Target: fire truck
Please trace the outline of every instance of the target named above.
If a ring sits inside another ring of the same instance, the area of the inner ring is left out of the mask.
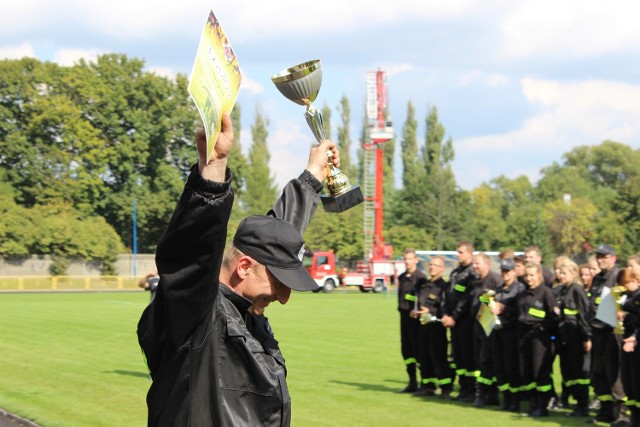
[[[363,164],[364,226],[364,261],[358,261],[354,271],[336,271],[336,260],[333,251],[323,251],[308,253],[304,262],[309,272],[324,292],[331,292],[338,286],[358,286],[362,292],[382,292],[405,269],[403,261],[392,261],[393,248],[384,242],[383,233],[383,176],[384,154],[382,145],[394,137],[392,123],[385,116],[388,104],[387,95],[386,72],[379,70],[367,73],[366,106],[368,125],[367,139],[363,142],[364,160]]]

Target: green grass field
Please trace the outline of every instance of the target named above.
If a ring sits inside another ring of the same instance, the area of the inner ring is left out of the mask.
[[[54,293],[0,294],[0,408],[31,419],[44,426],[141,426],[146,424],[145,396],[150,383],[135,333],[138,318],[148,301],[149,294],[142,292],[103,292],[99,293]],[[297,426],[491,426],[500,425],[529,426],[584,426],[584,419],[567,419],[564,412],[554,412],[550,418],[535,420],[494,409],[477,409],[468,404],[413,397],[395,392],[406,385],[406,376],[399,350],[399,327],[394,294],[362,294],[358,292],[335,292],[331,294],[294,293],[287,306],[273,305],[267,312],[288,364],[288,378],[293,404],[292,425]]]

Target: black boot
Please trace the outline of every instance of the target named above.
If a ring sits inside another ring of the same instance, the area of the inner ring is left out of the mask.
[[[411,393],[416,392],[418,388],[416,376],[416,363],[411,363],[406,366],[406,370],[409,377],[409,382],[407,386],[403,389],[398,392],[400,393]]]
[[[483,384],[477,384],[476,395],[474,403],[475,408],[482,408],[485,406],[487,397],[487,387]]]
[[[502,393],[503,397],[502,402],[502,404],[499,408],[504,411],[510,410],[509,409],[512,403],[512,393],[507,390]]]
[[[520,412],[520,394],[518,393],[512,393],[511,397],[511,401],[510,405],[507,410],[510,412],[514,412],[516,413]]]
[[[595,418],[596,422],[613,423],[616,419],[614,415],[614,402],[610,401],[601,401],[600,409],[599,409]]]
[[[528,415],[531,416],[537,411],[538,407],[538,401],[537,397],[534,392],[531,393],[534,393],[530,396],[529,401],[529,408]]]
[[[575,386],[574,393],[577,403],[575,409],[571,412],[565,415],[571,417],[585,417],[589,416],[589,406],[588,386]]]
[[[537,397],[537,407],[535,411],[530,415],[533,417],[544,417],[549,416],[549,412],[547,408],[549,401],[549,396],[548,396],[544,394],[539,394]]]
[[[498,406],[500,405],[500,401],[498,395],[498,390],[494,383],[492,385],[488,387],[488,391],[486,400],[485,404],[488,405]]]

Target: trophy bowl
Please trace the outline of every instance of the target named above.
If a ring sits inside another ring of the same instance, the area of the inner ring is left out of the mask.
[[[311,60],[286,69],[277,74],[273,75],[271,78],[277,89],[288,99],[300,105],[306,106],[316,100],[322,81],[322,70],[320,60]]]
[[[319,144],[326,139],[322,114],[313,104],[317,97],[322,83],[322,70],[320,60],[311,60],[286,69],[272,76],[271,78],[277,89],[288,99],[299,105],[305,106],[306,110],[304,114],[306,121]],[[331,149],[327,151],[327,166],[329,174],[324,184],[329,194],[321,197],[325,211],[339,213],[351,208],[364,201],[363,194],[359,187],[353,187],[348,178],[341,170],[333,165]]]

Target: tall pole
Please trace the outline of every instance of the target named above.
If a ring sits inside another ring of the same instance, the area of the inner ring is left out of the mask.
[[[132,245],[133,261],[132,274],[135,278],[137,275],[137,211],[136,198],[133,199],[132,228],[133,228],[132,233]]]

